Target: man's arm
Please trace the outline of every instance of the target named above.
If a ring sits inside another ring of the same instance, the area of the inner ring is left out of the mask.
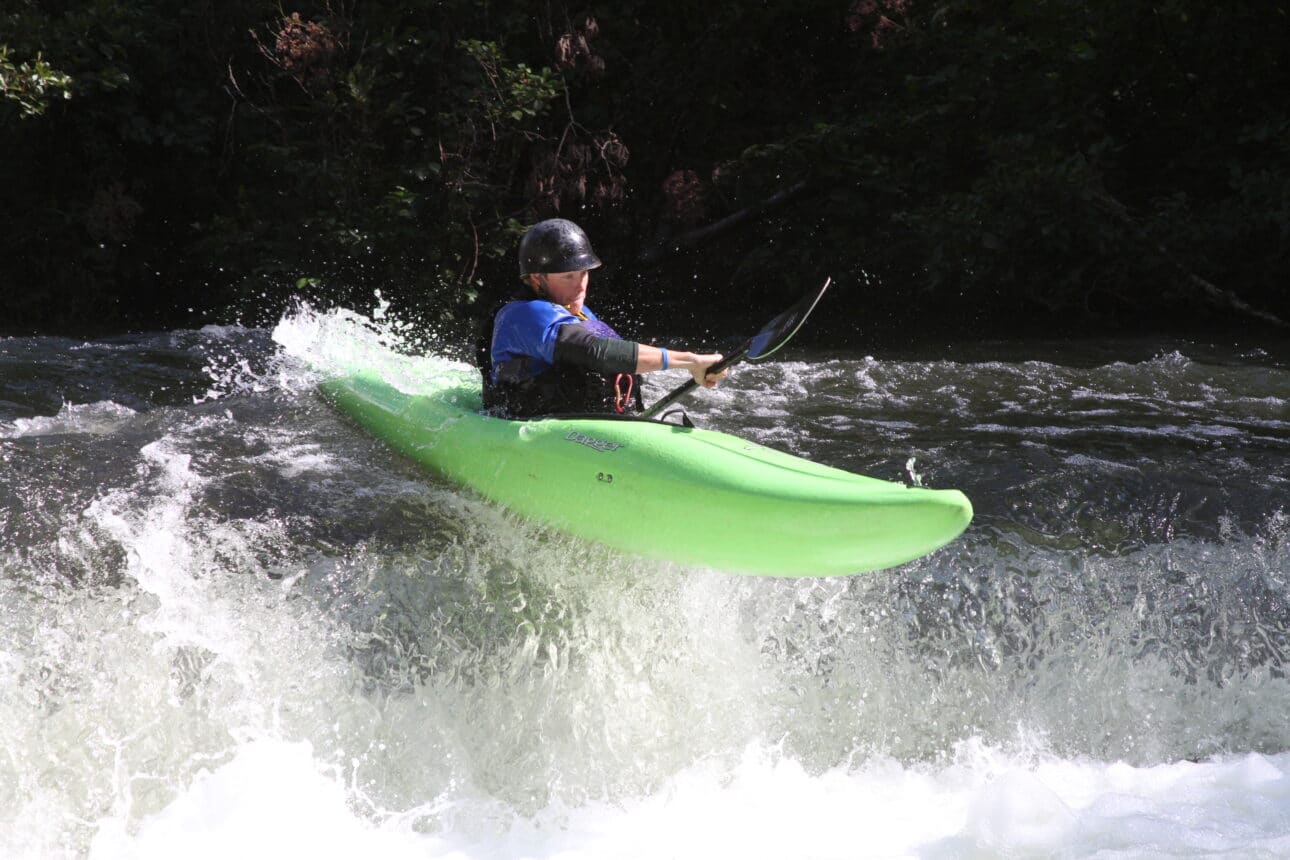
[[[595,336],[580,325],[570,323],[560,327],[554,347],[554,358],[556,363],[567,363],[586,368],[603,374],[637,372],[639,345],[631,341]]]

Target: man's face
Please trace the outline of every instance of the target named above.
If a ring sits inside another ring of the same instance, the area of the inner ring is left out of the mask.
[[[546,292],[551,301],[570,308],[575,311],[580,311],[585,300],[586,292],[589,281],[589,271],[550,273],[534,276],[535,280],[540,279],[545,279]]]

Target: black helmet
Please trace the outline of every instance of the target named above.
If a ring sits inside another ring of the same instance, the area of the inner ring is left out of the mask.
[[[586,234],[577,224],[565,219],[554,218],[539,222],[528,229],[521,239],[519,249],[519,264],[521,277],[536,273],[554,273],[590,270],[601,266],[602,262],[596,255]]]

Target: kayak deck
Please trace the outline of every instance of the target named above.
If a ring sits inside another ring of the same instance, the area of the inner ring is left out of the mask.
[[[786,576],[824,576],[854,573],[902,564],[941,547],[959,535],[972,519],[972,505],[961,492],[905,486],[832,468],[723,433],[647,420],[563,417],[518,421],[482,415],[478,385],[467,382],[414,396],[400,391],[369,372],[323,383],[320,387],[337,408],[395,449],[434,472],[520,514],[560,530],[642,556],[745,573]]]

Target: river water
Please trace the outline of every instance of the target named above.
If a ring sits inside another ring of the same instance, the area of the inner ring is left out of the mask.
[[[697,422],[852,471],[898,480],[910,458],[926,485],[964,489],[977,507],[975,523],[951,546],[901,568],[850,577],[793,580],[744,577],[635,559],[531,525],[418,471],[333,413],[313,391],[321,375],[372,364],[406,390],[464,367],[377,310],[369,314],[299,310],[270,330],[223,327],[97,340],[0,338],[0,856],[97,858],[270,856],[439,858],[1290,857],[1290,353],[1284,345],[1159,339],[1017,344],[966,343],[868,356],[804,354],[737,370],[720,390],[695,395],[689,409]],[[696,527],[720,528],[720,512],[695,511]],[[649,397],[682,378],[651,379]]]

